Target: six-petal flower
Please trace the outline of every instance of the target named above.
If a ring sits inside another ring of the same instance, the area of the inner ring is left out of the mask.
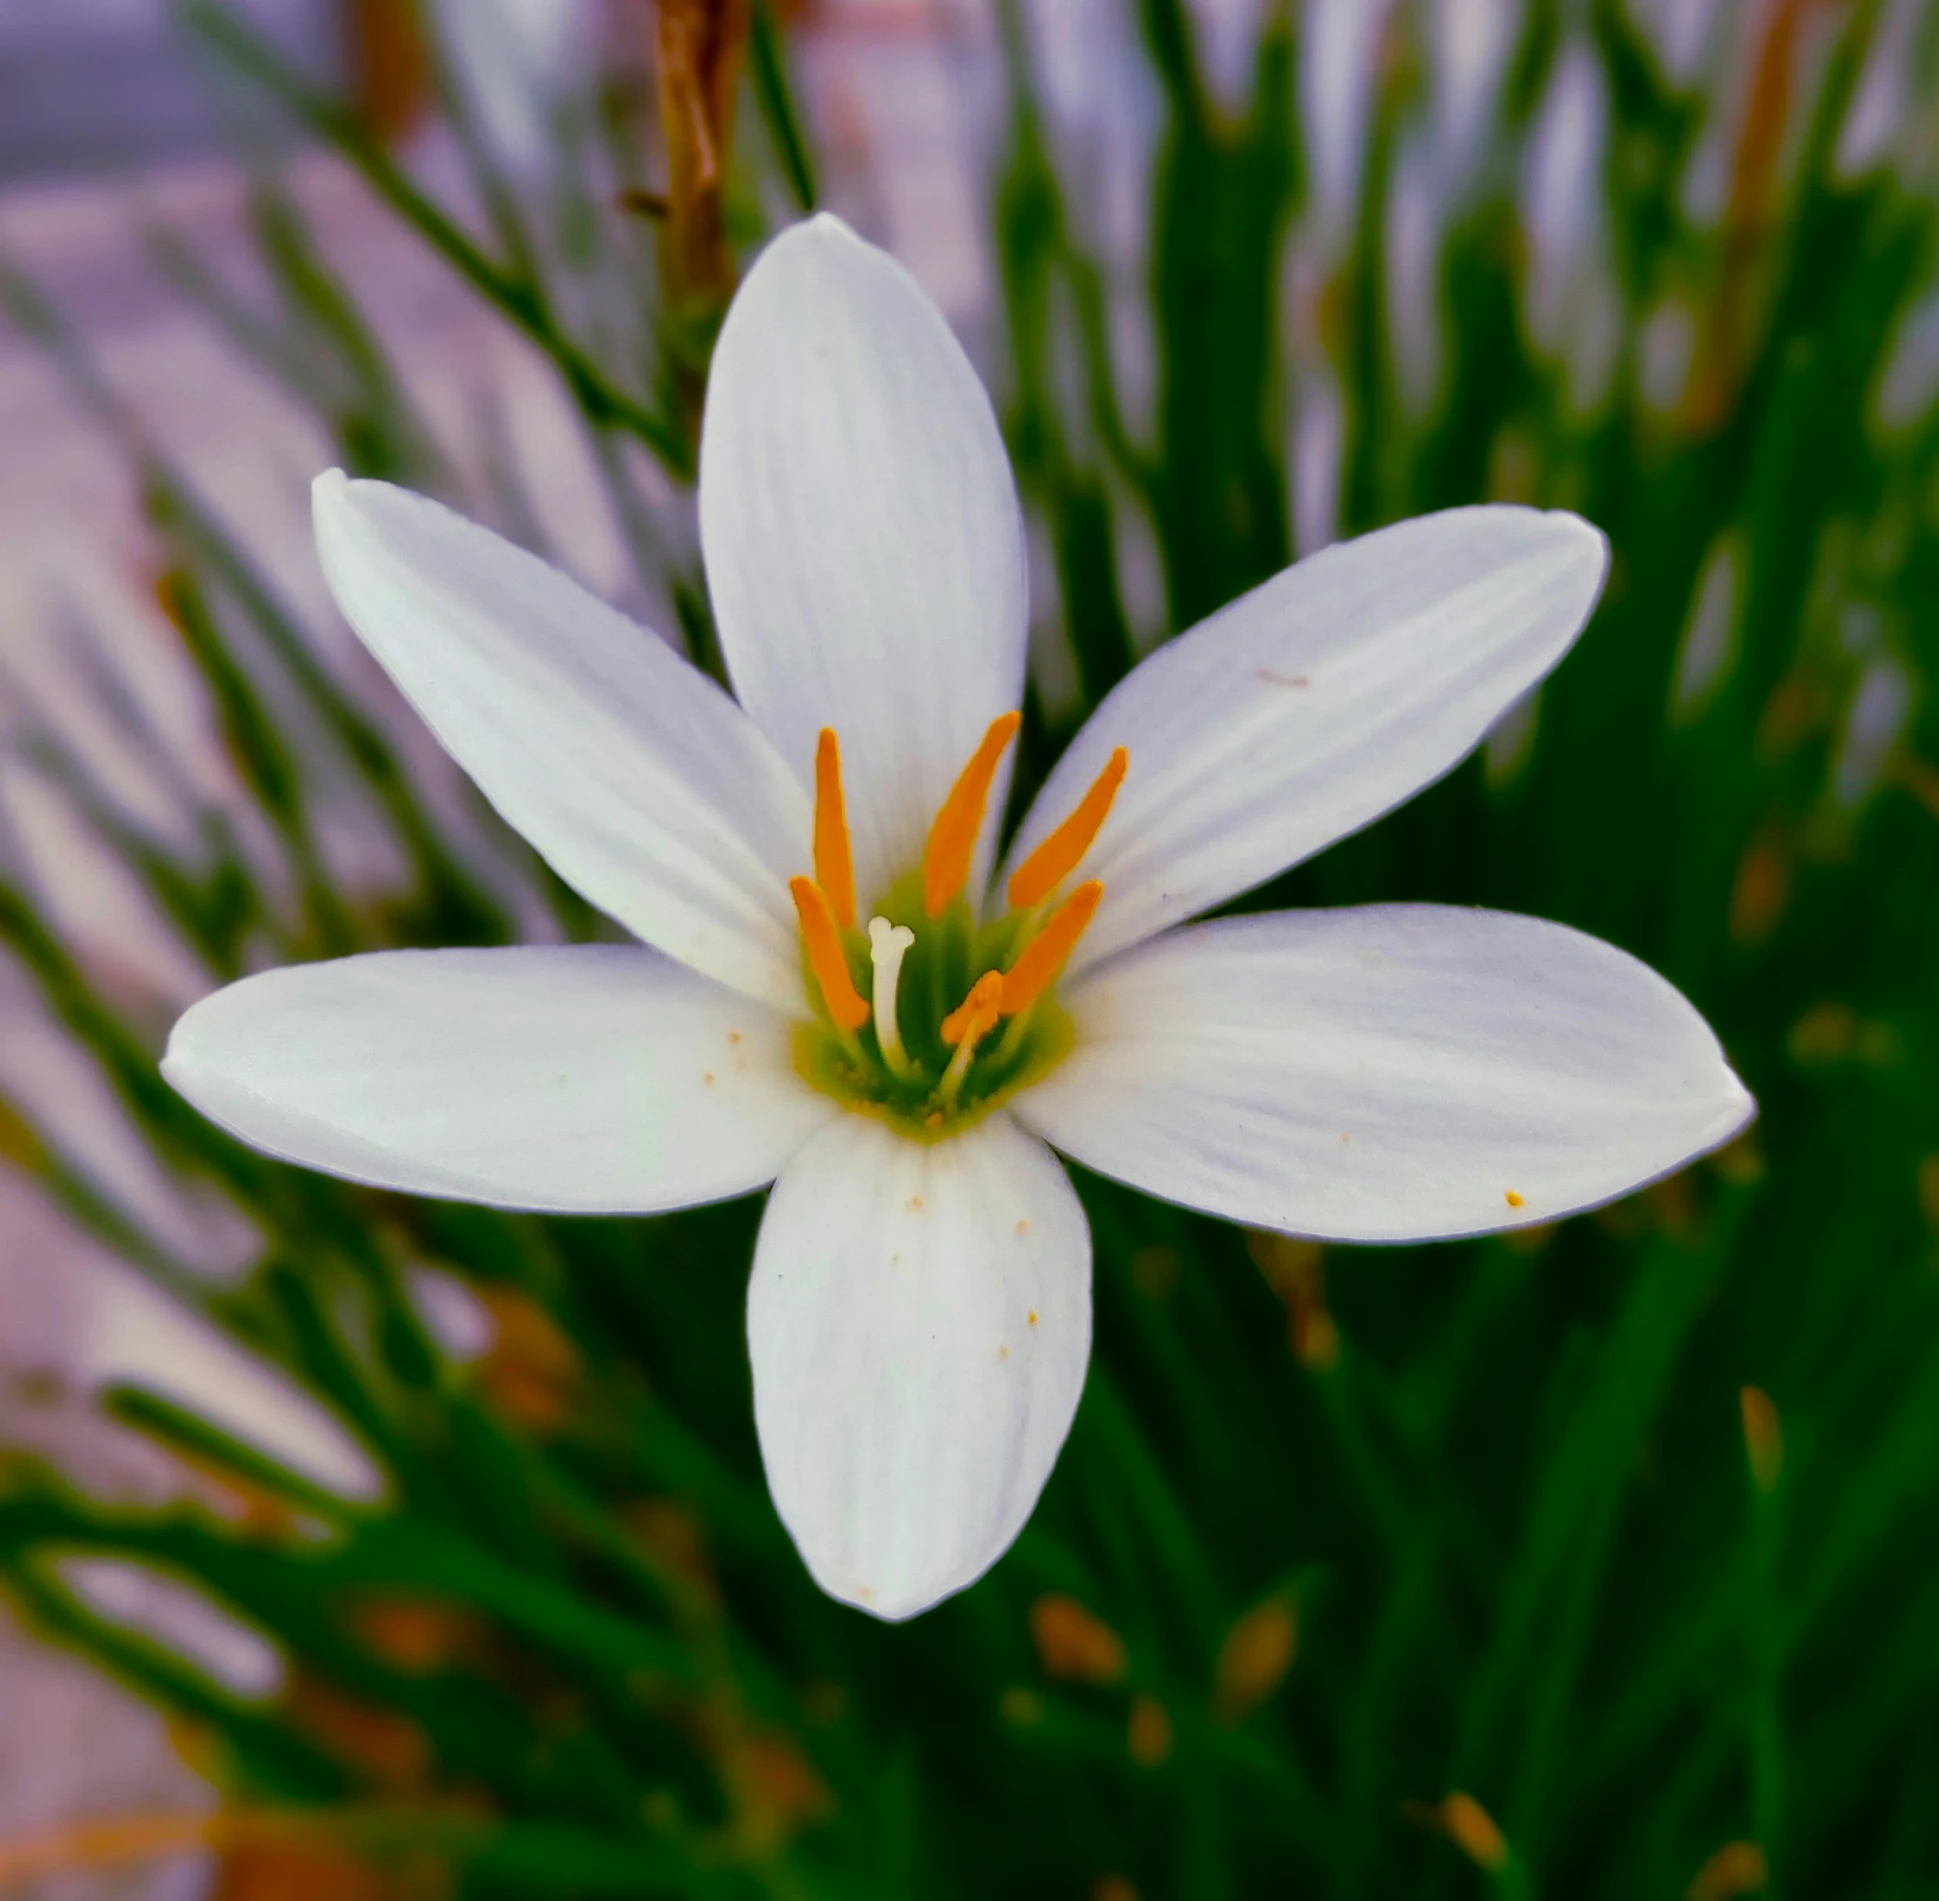
[[[1564,654],[1591,612],[1607,562],[1602,537],[1575,517],[1501,506],[1451,510],[1326,550],[1276,577],[1148,658],[1101,706],[1050,777],[996,879],[990,873],[1025,665],[1025,552],[1015,490],[987,398],[940,316],[898,265],[825,216],[779,237],[751,271],[723,326],[708,392],[699,480],[703,553],[736,703],[667,648],[547,566],[423,498],[330,473],[315,488],[324,573],[352,626],[503,817],[642,945],[388,953],[262,974],[209,997],[178,1024],[164,1064],[171,1082],[224,1127],[288,1160],[404,1191],[557,1211],[661,1211],[777,1183],[762,1222],[747,1308],[758,1432],[775,1504],[823,1588],[882,1617],[909,1617],[979,1577],[1027,1519],[1075,1414],[1090,1345],[1089,1229],[1053,1149],[1154,1194],[1231,1219],[1322,1238],[1397,1242],[1546,1221],[1622,1193],[1730,1137],[1753,1110],[1702,1019],[1672,987],[1622,952],[1554,924],[1422,905],[1189,922],[1372,820],[1451,768]]]

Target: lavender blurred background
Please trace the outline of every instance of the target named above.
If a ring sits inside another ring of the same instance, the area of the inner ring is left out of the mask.
[[[327,450],[299,409],[233,353],[156,269],[149,239],[164,224],[245,289],[253,288],[237,147],[275,133],[193,59],[162,0],[0,0],[0,246],[44,284],[78,324],[119,392],[308,609],[324,606],[307,543],[307,484]],[[228,770],[153,601],[140,519],[123,455],[73,404],[40,352],[0,322],[0,735],[52,714],[84,748],[91,740],[72,682],[79,629],[99,635],[200,783],[219,790]],[[110,1254],[80,1237],[17,1172],[0,1167],[0,1443],[46,1449],[101,1489],[152,1496],[184,1482],[181,1473],[91,1412],[88,1393],[130,1372],[213,1406],[310,1465],[339,1470],[357,1455]],[[802,57],[832,199],[900,250],[972,333],[989,299],[979,242],[981,158],[996,97],[987,22],[980,7],[851,1],[818,9]],[[418,405],[463,461],[487,401],[557,542],[593,582],[617,588],[625,561],[576,428],[549,376],[327,158],[279,150],[317,234],[383,331]],[[181,1810],[209,1799],[157,1718],[78,1665],[25,1639],[0,1611],[0,1842],[79,1817]],[[0,848],[22,863],[62,929],[160,1022],[203,988],[123,878],[11,748],[0,752]],[[650,0],[444,0],[490,133],[513,162],[544,163],[546,98],[598,60],[651,41]],[[216,1274],[240,1262],[248,1239],[178,1197],[10,968],[0,967],[0,1092],[29,1104],[119,1193]],[[321,80],[348,78],[349,0],[250,0],[241,8]],[[70,1875],[25,1890],[37,1901],[202,1895],[212,1879],[203,1863]],[[1090,0],[1052,9],[1069,65],[1088,66]],[[414,137],[408,161],[435,178],[448,167],[435,126]],[[152,1591],[118,1613],[160,1622],[170,1611]],[[334,840],[344,873],[356,876],[359,839]]]

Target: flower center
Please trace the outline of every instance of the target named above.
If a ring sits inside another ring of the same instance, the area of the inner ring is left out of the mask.
[[[1070,1046],[1070,1023],[1053,998],[1056,981],[1104,894],[1101,883],[1091,880],[1058,897],[1101,831],[1129,763],[1120,747],[1069,818],[1046,838],[1009,880],[1005,914],[984,922],[964,897],[996,775],[1021,719],[1014,711],[994,721],[935,816],[920,867],[894,883],[860,930],[837,735],[825,728],[817,748],[813,875],[792,879],[814,1015],[798,1035],[797,1064],[811,1083],[852,1106],[885,1116],[919,1139],[935,1139],[976,1119],[1060,1059]]]

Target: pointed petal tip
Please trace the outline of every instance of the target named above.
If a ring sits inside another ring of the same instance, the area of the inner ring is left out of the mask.
[[[983,1574],[980,1570],[975,1576],[894,1601],[871,1596],[849,1597],[838,1591],[829,1593],[880,1622],[893,1625],[909,1622],[935,1608],[979,1580]]]
[[[1585,563],[1593,562],[1597,574],[1596,589],[1598,596],[1607,578],[1612,560],[1611,545],[1607,536],[1598,526],[1572,511],[1557,509],[1544,512],[1544,521],[1557,532],[1558,543],[1567,541]]]
[[[311,506],[313,527],[320,536],[329,524],[339,519],[354,506],[352,478],[341,467],[333,466],[314,476],[311,487]]]
[[[240,986],[233,984],[210,993],[185,1010],[172,1025],[157,1067],[164,1082],[197,1114],[239,1140],[252,1142],[247,1130],[237,1123],[235,1079],[227,1073],[220,1046],[231,993]]]
[[[1658,1166],[1593,1196],[1541,1209],[1520,1205],[1517,1219],[1471,1230],[1475,1233],[1505,1232],[1512,1227],[1534,1226],[1596,1213],[1681,1175],[1722,1151],[1745,1132],[1760,1114],[1760,1106],[1719,1051],[1717,1060],[1720,1077],[1715,1108],[1705,1115],[1692,1103],[1681,1146]],[[1464,1236],[1452,1233],[1437,1238],[1460,1239]]]
[[[177,1051],[176,1036],[181,1026],[178,1022],[157,1065],[158,1072],[171,1089],[185,1100],[193,1101],[187,1063]]]
[[[1598,594],[1610,566],[1611,552],[1607,535],[1591,521],[1572,510],[1515,503],[1483,503],[1441,511],[1448,518],[1465,516],[1489,529],[1519,531],[1524,538],[1530,528],[1538,532],[1559,565],[1594,569]],[[1414,519],[1426,523],[1437,519],[1431,515]]]
[[[1475,534],[1526,547],[1532,530],[1553,549],[1557,559],[1591,560],[1605,572],[1609,561],[1609,539],[1593,522],[1572,510],[1515,502],[1485,502],[1455,506],[1397,522],[1357,539],[1394,538],[1424,531],[1432,533],[1436,524],[1452,527],[1464,524]],[[1318,552],[1325,557],[1354,545],[1351,541],[1336,543]]]
[[[353,478],[340,467],[330,467],[313,478],[311,490],[312,525],[327,580],[335,587],[334,564],[355,548],[368,546],[371,537],[383,534],[386,522],[378,512],[387,503],[394,503],[424,501],[429,509],[442,506],[389,484],[366,478]]]
[[[945,1581],[903,1582],[893,1585],[870,1585],[851,1578],[823,1574],[803,1556],[816,1585],[826,1595],[879,1622],[892,1625],[908,1622],[940,1605],[979,1580],[995,1562],[999,1552],[972,1571]]]
[[[1726,1080],[1725,1103],[1720,1113],[1721,1134],[1703,1153],[1710,1153],[1745,1132],[1761,1113],[1761,1106],[1725,1058],[1719,1058],[1723,1062]]]
[[[1595,524],[1569,510],[1529,511],[1535,514],[1548,542],[1555,575],[1562,588],[1580,603],[1575,638],[1587,626],[1606,589],[1612,563],[1612,552],[1608,538]]]
[[[948,1569],[898,1577],[872,1573],[869,1580],[825,1566],[813,1522],[797,1527],[783,1517],[804,1566],[822,1593],[881,1623],[898,1624],[913,1620],[977,1584],[1008,1551],[1017,1534],[1009,1529],[986,1550],[970,1557],[960,1554]]]
[[[825,210],[814,213],[794,229],[824,239],[839,239],[859,243],[865,242],[850,224],[835,213]]]
[[[1703,1078],[1693,1075],[1689,1080],[1690,1148],[1677,1167],[1685,1166],[1720,1149],[1745,1131],[1761,1113],[1760,1105],[1737,1071],[1720,1038],[1691,1003],[1664,980],[1691,1016],[1701,1023],[1708,1048],[1709,1108],[1702,1108]]]
[[[162,1077],[177,1094],[194,1105],[197,1079],[196,1045],[201,1027],[206,1021],[210,1004],[222,991],[215,991],[190,1006],[179,1015],[171,1026],[157,1068]]]
[[[822,1593],[880,1622],[893,1625],[908,1622],[936,1608],[980,1582],[1008,1552],[1017,1534],[1012,1529],[972,1554],[959,1549],[952,1563],[940,1568],[934,1565],[896,1575],[890,1567],[859,1573],[830,1564],[812,1540],[803,1539],[792,1524],[788,1527],[805,1567]]]
[[[856,252],[879,252],[879,247],[872,245],[844,220],[832,212],[820,211],[783,229],[766,245],[748,275],[750,280],[775,268],[787,268],[791,259],[798,264],[826,258],[839,266],[854,259]]]

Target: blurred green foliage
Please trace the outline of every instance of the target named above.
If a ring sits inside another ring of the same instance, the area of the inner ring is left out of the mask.
[[[1644,956],[1704,1008],[1764,1106],[1757,1129],[1724,1155],[1603,1214],[1506,1240],[1323,1255],[1081,1181],[1096,1240],[1097,1351],[1075,1431],[1030,1529],[985,1582],[909,1627],[884,1628],[817,1595],[766,1500],[752,1430],[741,1310],[754,1204],[639,1222],[545,1220],[380,1197],[242,1152],[170,1095],[154,1071],[157,1026],[123,1010],[15,880],[0,884],[0,935],[168,1167],[239,1205],[262,1237],[255,1271],[214,1291],[19,1111],[0,1112],[0,1146],[71,1214],[326,1404],[381,1465],[382,1501],[348,1504],[156,1393],[117,1391],[109,1410],[220,1482],[233,1508],[109,1506],[24,1455],[0,1465],[0,1579],[29,1618],[177,1715],[230,1802],[354,1850],[383,1892],[512,1896],[1507,1896],[1939,1895],[1939,996],[1938,413],[1890,414],[1879,393],[1908,313],[1935,283],[1939,13],[1915,4],[1898,24],[1905,110],[1863,166],[1838,158],[1881,8],[1775,0],[1726,25],[1711,79],[1675,82],[1620,0],[1524,8],[1472,176],[1447,196],[1428,276],[1440,367],[1426,396],[1408,381],[1392,232],[1429,96],[1425,9],[1395,6],[1379,44],[1350,232],[1301,318],[1285,252],[1314,216],[1293,9],[1269,4],[1238,96],[1209,83],[1182,0],[1122,0],[1160,114],[1142,278],[1128,287],[1073,204],[1020,0],[998,8],[1010,114],[990,206],[1007,347],[1000,399],[1027,502],[1044,530],[1075,693],[1032,703],[1019,801],[1144,640],[1190,624],[1291,558],[1290,416],[1337,396],[1339,531],[1491,496],[1577,508],[1612,538],[1610,589],[1577,652],[1477,761],[1256,900],[1479,902],[1567,920]],[[276,862],[269,873],[225,812],[197,805],[192,849],[143,825],[48,730],[33,751],[217,981],[254,965],[380,945],[503,941],[517,905],[420,798],[384,724],[324,667],[271,579],[108,391],[55,311],[10,267],[5,301],[128,448],[162,552],[163,594]],[[709,320],[659,297],[650,224],[613,209],[600,179],[638,187],[650,109],[606,98],[544,203],[466,137],[479,225],[432,200],[344,102],[311,91],[213,0],[190,0],[190,23],[291,111],[553,364],[585,427],[641,573],[709,664],[705,592],[641,479],[689,480]],[[255,361],[310,403],[348,466],[437,488],[454,480],[375,333],[267,163],[250,211],[274,306],[243,308],[175,237],[156,238],[170,273]],[[1538,335],[1523,182],[1562,61],[1589,59],[1608,107],[1586,269],[1609,332],[1591,391]],[[287,1688],[253,1701],[87,1605],[57,1561],[85,1551],[189,1580],[282,1649]],[[743,236],[813,200],[816,176],[775,19],[755,17],[731,224]],[[334,886],[317,839],[317,776],[349,784],[394,843],[402,878],[377,896]],[[427,1261],[469,1283],[497,1323],[482,1361],[442,1353],[409,1291]],[[1113,314],[1130,296],[1151,344],[1148,414],[1123,399]],[[514,875],[574,935],[598,924],[536,864]],[[1160,599],[1127,589],[1127,537],[1156,548]],[[1728,183],[1700,214],[1691,172],[1707,149]],[[165,767],[165,747],[123,707],[122,742]],[[507,476],[492,508],[514,534],[529,520]]]

